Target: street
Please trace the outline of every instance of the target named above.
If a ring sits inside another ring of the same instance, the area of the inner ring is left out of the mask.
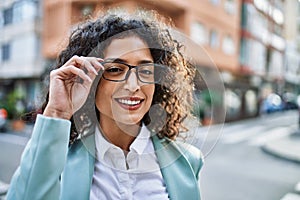
[[[281,159],[268,154],[262,151],[260,147],[267,141],[283,137],[291,133],[297,129],[298,118],[296,110],[282,113],[278,113],[254,119],[232,123],[225,124],[222,130],[222,134],[213,149],[206,155],[205,164],[201,173],[201,184],[202,196],[204,200],[279,200],[287,193],[293,191],[294,186],[300,179],[300,164]],[[220,136],[215,133],[210,133],[215,136]],[[212,141],[217,138],[212,138],[207,139]]]
[[[223,129],[220,125],[209,127],[205,127],[197,129],[198,137],[192,142],[202,150],[205,157],[205,163],[201,173],[201,189],[203,200],[279,200],[287,193],[293,190],[294,185],[300,180],[300,164],[281,159],[268,154],[260,148],[266,141],[277,139],[286,136],[296,130],[298,121],[297,111],[286,111],[256,118],[232,123],[224,124]],[[9,183],[12,175],[19,163],[20,157],[25,145],[28,140],[28,134],[23,135],[0,133],[0,180]]]
[[[0,133],[0,180],[9,184],[11,177],[19,164],[22,152],[29,138],[21,134],[19,135],[7,133]]]

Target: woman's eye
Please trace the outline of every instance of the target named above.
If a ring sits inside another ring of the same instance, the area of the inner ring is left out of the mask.
[[[149,70],[147,70],[143,69],[145,70],[140,70],[139,73],[145,75],[152,75],[153,73],[153,71]]]
[[[112,67],[107,69],[106,68],[106,72],[111,73],[115,73],[124,71],[120,68],[116,67]]]

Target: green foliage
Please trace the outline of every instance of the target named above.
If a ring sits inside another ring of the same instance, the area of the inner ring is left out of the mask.
[[[11,92],[1,101],[0,102],[0,108],[3,108],[7,110],[8,114],[8,119],[18,119],[24,113],[25,109],[23,102],[23,97],[22,93],[21,93],[16,90],[15,90]]]
[[[195,95],[195,99],[193,107],[192,114],[199,118],[200,120],[204,118],[209,113],[211,113],[211,108],[212,110],[214,106],[221,106],[222,104],[222,95],[220,92],[213,90],[209,90],[207,89],[200,92],[200,93]]]

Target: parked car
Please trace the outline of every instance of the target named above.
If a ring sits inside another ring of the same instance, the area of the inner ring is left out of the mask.
[[[0,132],[5,132],[7,128],[7,112],[4,108],[0,108]]]
[[[284,104],[284,108],[285,110],[289,110],[298,109],[297,98],[296,94],[290,93],[291,92],[287,92],[283,94],[283,99],[282,97]]]
[[[271,113],[279,111],[282,111],[284,108],[284,104],[282,99],[279,95],[275,93],[271,93],[262,101],[261,110],[262,113]]]

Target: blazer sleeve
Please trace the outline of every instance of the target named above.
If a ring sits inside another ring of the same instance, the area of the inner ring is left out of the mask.
[[[60,193],[60,185],[59,178],[63,170],[66,160],[68,148],[69,136],[71,123],[67,120],[52,118],[39,115],[38,114],[31,138],[24,150],[21,159],[20,165],[13,176],[7,196],[7,200],[31,200],[35,199],[52,200],[58,200]]]

